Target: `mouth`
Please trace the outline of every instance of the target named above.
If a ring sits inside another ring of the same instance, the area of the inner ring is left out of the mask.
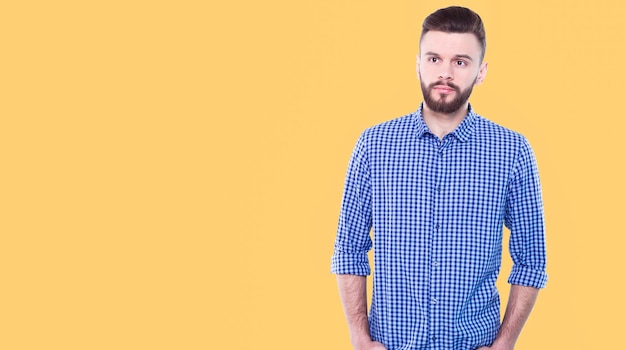
[[[447,94],[454,92],[455,92],[455,89],[446,85],[437,85],[433,87],[434,90],[440,93]]]

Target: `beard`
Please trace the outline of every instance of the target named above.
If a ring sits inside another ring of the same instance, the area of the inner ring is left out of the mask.
[[[472,92],[475,81],[466,89],[462,91],[457,85],[449,82],[439,81],[432,83],[427,87],[420,78],[420,83],[423,95],[424,101],[428,108],[437,113],[447,114],[451,114],[457,111],[461,108],[464,107]],[[445,85],[455,90],[455,97],[453,98],[448,95],[439,94],[439,98],[433,97],[434,87],[438,85]]]

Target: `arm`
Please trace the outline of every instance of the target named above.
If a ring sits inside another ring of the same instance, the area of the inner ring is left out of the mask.
[[[535,303],[539,289],[544,287],[547,281],[546,260],[545,231],[541,190],[536,162],[531,147],[525,139],[514,168],[507,200],[505,216],[505,224],[511,231],[509,250],[513,262],[513,266],[508,282],[511,286],[510,294],[503,321],[495,341],[491,347],[484,347],[479,349],[512,350]]]
[[[384,345],[378,342],[372,341],[370,334],[367,313],[366,284],[366,276],[339,274],[337,278],[339,292],[349,329],[352,344],[355,350],[385,350]]]
[[[355,350],[385,350],[386,348],[380,343],[372,341],[370,332],[367,312],[366,277],[371,271],[367,253],[372,247],[370,232],[372,225],[372,189],[366,145],[366,138],[365,131],[358,140],[349,163],[347,173],[337,233],[331,265],[331,272],[337,274],[337,280],[340,297],[348,325],[352,344]]]
[[[482,347],[477,350],[487,349],[498,350],[510,350],[514,349],[515,343],[522,330],[523,327],[531,312],[537,297],[539,289],[532,287],[517,285],[511,285],[510,293],[503,321],[495,341],[491,347]]]

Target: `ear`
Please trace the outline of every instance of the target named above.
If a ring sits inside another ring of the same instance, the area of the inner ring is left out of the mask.
[[[420,57],[419,53],[417,54],[416,55],[416,72],[419,80],[420,74]]]
[[[488,68],[488,64],[487,62],[483,62],[480,67],[480,68],[476,81],[476,85],[480,85],[484,80],[486,77],[487,72]]]

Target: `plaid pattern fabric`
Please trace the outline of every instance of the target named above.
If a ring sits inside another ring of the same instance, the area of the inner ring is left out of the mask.
[[[541,191],[534,153],[525,138],[478,115],[470,107],[470,111],[461,124],[441,140],[430,132],[421,115],[421,108],[409,115],[377,125],[364,131],[357,143],[349,163],[331,269],[336,274],[369,275],[370,269],[367,252],[374,247],[373,297],[370,312],[370,329],[373,339],[384,343],[388,349],[472,349],[489,344],[494,340],[500,325],[500,299],[495,284],[501,265],[503,224],[511,230],[509,250],[514,265],[508,283],[543,288],[547,280],[545,239]]]

